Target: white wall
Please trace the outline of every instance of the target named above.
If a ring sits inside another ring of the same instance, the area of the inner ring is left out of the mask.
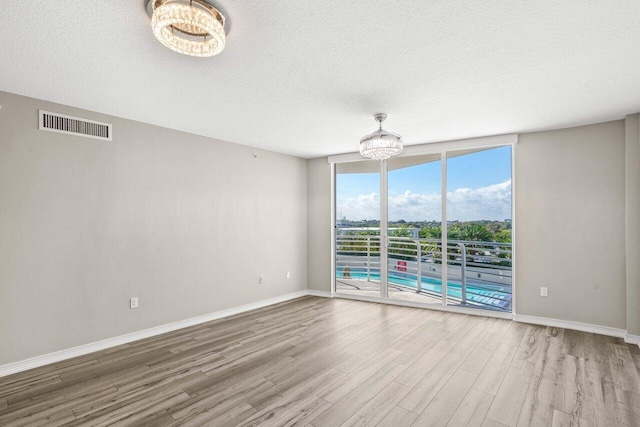
[[[519,142],[515,147],[515,172],[516,314],[546,317],[625,329],[625,227],[624,124],[623,120],[586,126],[520,135]],[[549,297],[540,297],[540,286],[548,286]]]
[[[634,114],[626,117],[625,122],[625,170],[626,192],[626,277],[627,292],[627,325],[628,333],[634,335],[640,335],[640,114]]]
[[[331,168],[325,157],[307,161],[308,176],[307,187],[308,215],[308,247],[307,284],[309,289],[330,292],[331,288],[331,226]]]
[[[307,185],[305,160],[0,92],[0,317],[0,365],[232,307],[306,289],[307,235]],[[113,123],[114,142],[105,142],[37,130],[38,108]],[[140,297],[140,309],[128,309],[129,297]],[[265,277],[264,285],[257,285],[260,273]],[[292,279],[285,279],[286,271],[292,271]]]

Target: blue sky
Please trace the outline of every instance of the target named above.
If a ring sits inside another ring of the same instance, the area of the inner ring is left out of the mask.
[[[499,220],[510,218],[511,186],[511,147],[507,146],[451,158],[447,163],[448,190],[448,220]],[[441,214],[441,161],[389,171],[389,220],[441,220]],[[337,215],[353,220],[368,219],[379,219],[379,174],[337,174]]]

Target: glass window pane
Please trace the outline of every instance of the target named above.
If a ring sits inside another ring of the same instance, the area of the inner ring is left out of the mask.
[[[511,187],[511,146],[490,149],[470,150],[447,153],[447,231],[448,240],[447,273],[448,277],[447,304],[510,312],[512,304]]]
[[[336,292],[367,296],[380,297],[380,163],[376,161],[363,161],[359,162],[336,164],[336,179],[335,183],[336,207]]]
[[[388,233],[389,237],[388,256],[388,295],[390,299],[436,304],[442,304],[442,292],[441,271],[442,265],[441,242],[442,201],[441,196],[441,155],[433,155],[393,158],[388,161]]]

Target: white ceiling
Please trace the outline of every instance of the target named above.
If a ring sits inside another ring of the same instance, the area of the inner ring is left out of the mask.
[[[0,19],[0,90],[21,94],[194,133],[307,158],[356,151],[360,137],[374,130],[373,112],[389,113],[385,128],[403,135],[406,144],[555,128],[618,119],[640,110],[640,0],[460,1],[451,0],[387,1],[218,0],[216,4],[227,12],[231,27],[226,49],[217,57],[201,59],[179,55],[162,46],[152,35],[144,0],[2,0]]]

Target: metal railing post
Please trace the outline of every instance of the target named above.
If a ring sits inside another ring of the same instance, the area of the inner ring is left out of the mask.
[[[421,259],[421,245],[420,241],[416,241],[417,249],[417,293],[421,292],[421,274],[422,270]]]
[[[461,252],[461,303],[465,305],[467,301],[466,288],[466,248],[464,243],[459,243],[460,248]]]
[[[367,237],[367,281],[370,281],[370,247],[371,237]]]

